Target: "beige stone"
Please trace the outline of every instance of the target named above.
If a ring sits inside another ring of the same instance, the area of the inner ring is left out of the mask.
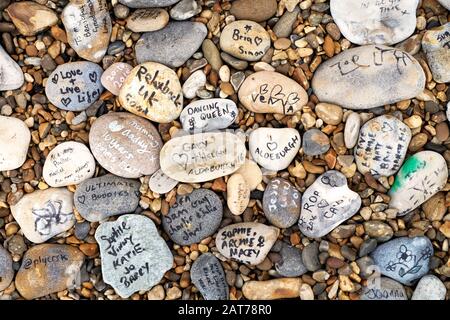
[[[282,278],[278,279],[274,279],[263,281],[249,281],[245,283],[242,289],[243,294],[247,299],[252,300],[271,300],[293,298],[297,298],[300,296],[300,292],[302,281],[300,278]]]
[[[159,8],[150,8],[146,9],[139,9],[133,12],[127,19],[127,28],[134,32],[149,32],[159,30],[163,28],[168,24],[169,20],[169,15],[166,10]]]
[[[24,1],[22,2],[14,2],[7,8],[5,10],[11,18],[12,22],[20,33],[25,36],[32,36],[58,23],[58,18],[54,11],[44,6],[33,1]]]
[[[250,190],[255,190],[257,187],[262,181],[262,172],[258,165],[253,161],[249,159],[246,159],[244,163],[236,172],[237,173],[243,176],[244,179]]]
[[[232,214],[236,215],[240,215],[244,212],[247,207],[250,200],[250,189],[246,183],[244,178],[241,174],[235,173],[228,179],[227,186],[227,204]]]

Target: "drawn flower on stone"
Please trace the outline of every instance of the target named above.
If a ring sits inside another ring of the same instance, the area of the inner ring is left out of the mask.
[[[408,248],[404,245],[401,245],[400,250],[396,255],[398,260],[401,261],[405,262],[409,262],[412,260],[413,256],[411,251],[407,249]]]
[[[427,258],[425,259],[429,259],[432,255],[431,248],[428,247],[423,250],[421,252],[422,257]]]
[[[396,269],[395,263],[393,261],[389,261],[388,265],[386,266],[386,270],[389,271],[395,271]]]

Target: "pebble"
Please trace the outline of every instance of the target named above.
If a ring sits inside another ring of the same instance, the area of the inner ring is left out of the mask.
[[[100,66],[92,62],[84,61],[65,63],[60,65],[52,72],[47,80],[45,88],[45,93],[48,99],[53,104],[57,107],[63,110],[74,111],[81,111],[86,109],[98,100],[104,89],[100,80],[103,70]]]
[[[275,178],[269,182],[264,192],[263,201],[263,208],[264,214],[271,224],[280,228],[288,228],[294,225],[298,220],[300,213],[301,203],[301,194],[288,180],[281,178]]]
[[[255,190],[262,181],[263,175],[261,170],[257,164],[253,161],[249,159],[245,159],[245,160],[244,164],[235,172],[243,176],[244,179],[247,185],[251,191]]]
[[[155,31],[159,30],[163,28],[168,24],[169,20],[169,15],[166,10],[158,8],[152,8],[148,9],[139,9],[133,12],[127,19],[127,28],[136,33],[143,32],[148,32]]]
[[[211,180],[234,173],[245,162],[246,149],[243,141],[237,135],[227,132],[209,132],[207,133],[200,133],[173,138],[166,143],[161,150],[160,156],[161,170],[168,176],[177,181],[193,183],[198,182],[203,182]]]
[[[295,129],[291,128],[259,128],[251,132],[249,139],[249,150],[253,160],[266,169],[273,171],[285,170],[293,160],[297,154],[301,144],[301,140],[299,132]]]
[[[306,267],[303,265],[301,252],[297,247],[290,246],[284,243],[279,253],[281,257],[281,260],[275,264],[275,268],[280,275],[284,277],[298,277],[306,273],[307,271]]]
[[[237,70],[245,70],[248,66],[248,62],[243,60],[238,59],[229,54],[228,54],[225,52],[221,52],[220,55],[224,62],[226,63],[233,68]]]
[[[300,278],[281,278],[279,279],[274,279],[262,281],[257,281],[253,280],[246,282],[242,288],[242,292],[245,298],[249,300],[274,300],[279,299],[298,298],[300,294],[300,289],[302,282]]]
[[[448,177],[448,171],[446,161],[440,154],[433,151],[421,151],[411,156],[406,160],[397,174],[394,183],[389,191],[389,195],[391,198],[389,206],[398,210],[398,216],[402,216],[418,207],[442,189],[446,184]]]
[[[314,110],[318,117],[323,120],[326,124],[334,125],[338,125],[341,123],[343,116],[343,111],[341,107],[337,105],[326,103],[321,103],[317,104]]]
[[[180,82],[175,72],[171,69],[159,63],[153,62],[146,62],[133,68],[123,84],[119,94],[119,100],[121,104],[127,111],[156,122],[163,123],[168,123],[179,117],[183,107],[183,96]]]
[[[450,82],[450,43],[449,45],[450,37],[450,21],[444,25],[426,32],[423,37],[422,42],[422,47],[426,55],[429,67],[430,67],[434,80],[439,83],[443,83]]]
[[[197,91],[204,87],[207,81],[205,73],[201,70],[197,70],[189,76],[189,78],[183,83],[182,90],[184,97],[188,99],[192,99],[197,96]]]
[[[22,120],[12,117],[0,116],[0,171],[14,170],[22,166],[26,159],[31,136],[30,132],[26,124]]]
[[[220,48],[225,52],[239,59],[247,61],[259,61],[265,54],[269,50],[271,43],[270,37],[267,31],[262,26],[255,22],[248,20],[241,20],[232,22],[224,27],[220,36]]]
[[[107,2],[106,0],[78,0],[69,2],[61,14],[61,19],[67,32],[67,37],[69,45],[74,49],[81,58],[97,63],[101,61],[107,50],[112,30],[112,25]]]
[[[123,112],[111,112],[96,119],[91,128],[89,135],[89,141],[91,149],[95,158],[103,168],[116,175],[126,178],[136,178],[146,175],[150,175],[159,169],[159,155],[162,145],[162,140],[156,128],[147,120],[132,114]]]
[[[273,31],[278,38],[289,37],[291,34],[293,30],[293,26],[296,21],[300,11],[299,7],[295,7],[295,8],[292,12],[286,11],[285,12],[274,26]]]
[[[40,32],[45,30],[49,27],[57,24],[58,20],[58,17],[53,10],[45,6],[32,1],[23,1],[21,2],[15,2],[8,6],[4,11],[8,14],[19,33],[25,36],[33,36]]]
[[[90,228],[90,223],[86,221],[83,222],[75,224],[74,230],[74,234],[77,239],[82,240],[86,238],[89,234]]]
[[[197,243],[213,234],[217,229],[222,221],[223,211],[223,207],[220,197],[214,192],[207,189],[195,189],[192,193],[185,195],[177,195],[175,204],[171,206],[168,214],[162,217],[162,225],[165,231],[173,241],[177,244],[185,246]]]
[[[450,10],[450,0],[438,0],[438,2],[448,10]]]
[[[292,115],[301,109],[308,101],[308,96],[305,90],[295,81],[279,73],[271,71],[259,71],[246,78],[240,87],[238,94],[240,102],[249,110],[256,113],[274,113],[279,114]]]
[[[219,230],[216,237],[216,246],[219,252],[227,258],[235,260],[245,264],[256,265],[262,263],[277,239],[280,231],[278,228],[267,226],[263,224],[255,222],[243,222],[245,223],[240,223],[229,225]]]
[[[361,205],[361,199],[359,195],[348,188],[345,176],[341,173],[334,170],[330,170],[323,174],[303,193],[302,200],[302,205],[299,222],[299,229],[306,237],[317,238],[322,237],[346,220],[347,220],[357,213]]]
[[[214,42],[209,39],[205,39],[202,44],[202,51],[204,56],[207,60],[208,62],[211,66],[213,70],[217,71],[221,68],[223,64],[220,53]]]
[[[447,290],[445,285],[439,278],[434,275],[426,275],[421,278],[417,285],[411,298],[411,300],[445,300]]]
[[[246,183],[246,181],[242,175],[238,173],[233,173],[235,174],[231,175],[227,182],[227,204],[229,209],[232,214],[236,215],[240,215],[244,212],[248,205],[250,200],[250,189]]]
[[[11,206],[11,213],[19,225],[23,233],[27,239],[34,243],[41,243],[59,234],[72,228],[75,223],[75,218],[73,212],[73,194],[65,188],[49,188],[45,190],[37,190],[31,193],[24,195],[16,204]]]
[[[445,202],[445,197],[444,193],[440,192],[439,192],[433,196],[425,202],[422,206],[422,208],[426,218],[431,221],[441,221],[444,216],[447,210]]]
[[[171,252],[164,239],[160,236],[156,227],[153,221],[145,216],[137,215],[122,215],[116,221],[103,223],[96,229],[95,238],[99,244],[100,250],[103,281],[113,287],[117,294],[123,298],[127,298],[135,292],[142,290],[147,291],[160,282],[164,275],[173,265],[173,257]]]
[[[217,258],[213,255],[209,253],[205,253],[193,262],[190,272],[191,272],[191,278],[192,282],[200,292],[205,300],[229,300],[229,289],[222,266]]]
[[[113,94],[117,96],[118,95],[123,84],[133,68],[129,64],[121,62],[113,64],[104,71],[100,79],[103,86],[105,88]]]
[[[146,8],[161,7],[165,7],[170,6],[176,3],[181,0],[119,0],[119,2],[131,8]]]
[[[423,92],[425,85],[425,73],[416,59],[407,53],[400,50],[380,45],[368,45],[347,50],[336,56],[322,63],[316,71],[312,81],[312,87],[318,99],[322,102],[333,103],[343,105],[349,109],[368,109],[413,98]]]
[[[368,221],[364,222],[364,229],[366,233],[369,237],[374,238],[378,241],[380,242],[384,242],[391,239],[393,237],[394,233],[393,229],[388,225],[384,223],[381,221]]]
[[[307,156],[316,156],[321,155],[325,153],[329,150],[330,146],[330,142],[328,136],[321,131],[315,128],[306,131],[303,136],[303,143],[302,147],[304,152]]]
[[[95,222],[103,220],[111,216],[132,212],[136,210],[138,206],[140,198],[140,191],[139,193],[140,184],[135,180],[121,178],[110,174],[87,180],[83,182],[78,186],[74,196],[74,203],[77,210],[83,218],[91,222]]]
[[[136,57],[138,63],[142,63],[150,61],[160,63],[171,68],[177,68],[184,64],[200,47],[207,34],[207,29],[204,24],[198,22],[182,21],[171,21],[167,26],[162,29],[148,33],[144,33],[135,45]]]
[[[185,20],[189,19],[198,14],[202,11],[202,7],[201,3],[196,1],[197,0],[182,0],[176,4],[170,11],[170,17],[175,20]]]
[[[420,0],[397,0],[391,3],[387,3],[375,1],[367,1],[363,3],[353,0],[331,0],[330,5],[330,10],[334,21],[338,26],[343,35],[350,41],[358,45],[375,44],[384,44],[391,45],[403,41],[414,33],[416,26],[416,11]]]
[[[60,144],[50,151],[46,158],[43,169],[43,177],[46,183],[52,187],[60,187],[78,184],[92,177],[95,173],[95,160],[90,151],[84,144],[73,141],[68,141]]]
[[[386,277],[375,277],[369,281],[367,286],[364,286],[359,300],[381,301],[390,300],[408,300],[408,299],[404,286],[398,282]]]
[[[0,247],[0,292],[8,288],[14,277],[13,262],[13,261],[9,252],[1,246]]]
[[[430,259],[433,255],[433,247],[431,241],[426,237],[421,236],[412,238],[404,237],[397,238],[383,244],[379,245],[371,255],[375,264],[380,270],[381,274],[389,277],[405,285],[411,285],[415,280],[419,279],[429,271],[429,265]]]
[[[67,289],[73,289],[80,286],[80,269],[84,261],[84,255],[80,250],[70,245],[52,244],[42,244],[31,247],[25,254],[15,280],[15,285],[17,290],[21,296],[28,300],[34,299]]]
[[[180,115],[180,121],[184,130],[192,133],[197,132],[204,132],[227,128],[236,121],[238,110],[235,102],[231,100],[227,99],[213,98],[215,99],[205,99],[197,100],[184,107]],[[202,74],[204,73],[199,70]]]
[[[161,194],[163,194],[167,193],[173,189],[178,183],[179,182],[169,177],[160,169],[157,171],[150,177],[149,182],[149,188],[154,192]]]
[[[0,91],[14,90],[20,88],[24,83],[24,76],[22,71],[18,64],[11,58],[0,44],[0,68],[1,72],[0,83]]]
[[[400,168],[405,158],[412,135],[410,129],[401,121],[395,117],[390,115],[383,115],[367,121],[361,128],[357,144],[354,153],[356,162],[358,169],[362,174],[369,173],[374,176],[389,176],[395,174]]]
[[[237,0],[232,2],[230,13],[235,16],[236,20],[249,20],[257,22],[262,22],[269,19],[274,16],[277,10],[277,0]]]
[[[319,260],[319,245],[317,242],[313,242],[307,245],[306,245],[302,251],[302,261],[305,267],[308,271],[314,272],[320,269],[321,268],[321,264]]]
[[[356,146],[359,136],[360,129],[362,120],[359,114],[355,112],[351,112],[347,119],[345,123],[344,136],[344,142],[347,149],[351,149]]]

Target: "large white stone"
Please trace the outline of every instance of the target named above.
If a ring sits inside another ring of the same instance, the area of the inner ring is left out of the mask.
[[[31,138],[31,135],[29,130],[25,123],[19,119],[11,117],[0,116],[0,171],[13,170],[19,168],[25,162],[28,149]]]
[[[0,91],[13,90],[20,88],[24,82],[24,76],[22,71],[18,64],[11,58],[0,44]]]

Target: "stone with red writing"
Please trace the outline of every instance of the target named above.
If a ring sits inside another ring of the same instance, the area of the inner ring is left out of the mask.
[[[147,291],[160,282],[164,275],[173,266],[173,256],[164,239],[160,236],[154,223],[151,219],[141,215],[132,215],[129,214],[120,216],[115,222],[103,222],[97,229],[95,235],[95,240],[99,243],[100,249],[102,272],[104,282],[111,285],[119,296],[123,298],[127,298],[137,291]]]
[[[10,284],[12,281],[14,277],[13,262],[10,253],[4,248],[0,245],[0,292],[7,288]]]
[[[50,75],[46,82],[45,91],[47,97],[51,103],[62,110],[75,111],[81,111],[86,109],[96,101],[98,100],[104,89],[100,80],[103,70],[100,66],[92,62],[84,61],[79,61],[62,64],[58,66]]]
[[[229,289],[222,266],[217,258],[212,253],[204,253],[193,262],[190,272],[191,280],[192,282],[200,292],[205,300],[229,300]]]
[[[341,105],[348,109],[369,109],[413,98],[422,93],[425,87],[425,74],[419,62],[409,54],[401,50],[381,45],[367,45],[346,50],[321,64],[316,71],[312,80],[312,87],[319,101]]]
[[[266,217],[274,226],[281,228],[289,228],[297,222],[300,214],[301,196],[300,192],[287,180],[282,178],[276,178],[271,180],[264,191],[263,200],[263,210]]]
[[[158,8],[151,8],[149,9],[139,9],[133,12],[127,19],[127,28],[134,32],[147,32],[159,30],[165,27],[169,21],[169,15],[166,10]]]
[[[261,59],[270,47],[271,43],[270,37],[267,31],[259,24],[253,21],[247,20],[238,20],[230,23],[223,28],[220,37],[220,48],[225,52],[239,59],[250,61],[257,61]]]
[[[223,206],[221,200],[217,194],[210,190],[206,189],[195,189],[192,193],[185,195],[177,195],[175,204],[171,206],[168,214],[162,216],[162,224],[165,231],[173,241],[177,244],[185,246],[197,243],[213,234],[219,226],[223,215]]]
[[[227,182],[227,204],[229,209],[232,214],[236,215],[240,215],[244,212],[248,205],[250,200],[250,189],[246,182],[245,178],[240,173],[235,173],[230,176]]]
[[[104,87],[114,95],[119,95],[120,90],[125,80],[133,68],[127,63],[119,62],[113,64],[104,71],[101,77],[101,82]]]
[[[358,170],[363,174],[368,173],[376,177],[383,176],[389,176],[395,174],[400,168],[405,158],[412,135],[408,126],[394,116],[388,115],[382,115],[366,122],[361,128],[357,144],[355,148],[355,159]]]
[[[178,118],[183,108],[183,96],[180,82],[175,72],[171,69],[159,63],[153,62],[146,62],[146,63],[136,66],[130,73],[123,84],[119,94],[119,100],[122,106],[130,112],[153,121],[161,123],[168,123]]]
[[[124,112],[111,112],[96,119],[91,128],[89,135],[89,141],[91,149],[95,158],[103,168],[116,175],[126,178],[136,178],[146,175],[150,175],[159,169],[159,154],[163,144],[160,136],[157,130],[150,121],[138,116]]]
[[[254,73],[247,77],[240,87],[238,94],[241,103],[250,111],[258,113],[271,113],[292,115],[301,109],[308,101],[308,96],[305,90],[295,81],[279,73],[271,71],[260,71]]]
[[[331,0],[330,5],[330,10],[333,18],[343,35],[350,41],[358,45],[375,44],[385,44],[389,45],[401,42],[413,34],[416,26],[416,11],[420,0],[404,0],[386,1],[368,0],[364,1],[358,0]]]
[[[69,141],[60,144],[50,151],[44,164],[43,171],[43,178],[47,184],[53,187],[60,187],[78,184],[92,177],[95,173],[95,160],[89,149],[84,144],[73,141]]]
[[[14,90],[19,88],[23,85],[24,81],[24,76],[22,71],[18,64],[11,58],[0,44],[0,71],[1,69],[0,78],[0,91]]]
[[[24,195],[16,204],[11,206],[11,212],[14,218],[19,225],[26,238],[32,242],[37,243],[41,243],[72,228],[75,223],[75,217],[73,211],[73,194],[65,188],[49,188],[44,190],[37,190],[31,193]]]
[[[229,225],[219,230],[216,237],[216,246],[220,253],[227,258],[235,260],[245,264],[256,265],[260,264],[266,257],[278,237],[280,230],[274,227],[255,222],[245,222]]]
[[[164,194],[172,190],[178,183],[179,182],[175,180],[166,175],[160,168],[158,171],[157,171],[150,177],[149,182],[149,186],[150,190],[159,194]]]
[[[231,174],[238,170],[244,164],[246,153],[246,148],[244,142],[235,134],[228,132],[207,132],[175,137],[168,141],[161,150],[160,157],[161,168],[164,173],[171,178],[178,181],[191,183],[208,181],[213,179]]]
[[[49,294],[69,289],[80,288],[80,270],[85,258],[82,252],[75,247],[69,245],[53,244],[42,244],[31,247],[24,255],[21,266],[16,276],[15,283],[16,288],[22,297],[29,300],[45,296]]]
[[[427,57],[428,64],[431,70],[434,80],[439,83],[443,83],[450,82],[450,21],[444,25],[426,32],[422,40],[422,47]]]
[[[140,183],[136,180],[118,177],[108,173],[107,175],[95,178],[89,179],[83,182],[78,186],[74,195],[74,203],[77,210],[83,218],[91,222],[95,222],[103,220],[108,217],[121,214],[134,212],[138,206],[140,198]]]
[[[112,30],[112,25],[107,2],[106,0],[72,0],[64,9],[61,15],[61,19],[67,32],[67,37],[69,44],[77,53],[82,58],[97,63],[101,61],[107,50]]]
[[[31,136],[30,131],[26,124],[20,119],[12,117],[0,116],[0,171],[14,170],[22,166],[26,160],[30,141],[31,141]]]
[[[269,170],[277,171],[286,169],[296,156],[301,146],[301,140],[299,132],[295,129],[291,128],[258,128],[251,133],[249,139],[249,150],[253,160],[263,167]]]
[[[300,216],[298,224],[300,230],[305,236],[313,238],[319,238],[327,234],[339,225],[350,218],[357,213],[361,205],[361,199],[359,194],[349,189],[347,183],[346,177],[341,173],[334,170],[330,170],[318,177],[312,185],[307,188],[302,197],[302,204]]]
[[[360,300],[380,301],[391,300],[408,300],[406,292],[402,284],[396,281],[386,277],[380,277],[374,276],[373,278],[368,280],[368,284],[362,288],[362,292],[360,296]]]
[[[20,2],[15,2],[8,6],[5,11],[9,16],[17,29],[23,36],[33,36],[51,26],[56,25],[58,21],[58,17],[54,11],[44,5],[31,1],[22,1]]]

